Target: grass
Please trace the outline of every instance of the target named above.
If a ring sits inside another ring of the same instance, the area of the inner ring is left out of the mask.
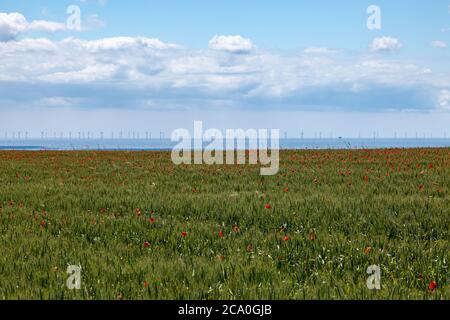
[[[279,175],[262,178],[258,166],[173,166],[168,152],[0,152],[0,299],[449,299],[450,201],[449,195],[450,167],[450,149],[314,151],[283,151]],[[67,265],[82,266],[82,290],[67,290]],[[375,264],[381,268],[381,291],[368,290],[366,268]],[[438,283],[435,290],[428,289],[431,281]]]

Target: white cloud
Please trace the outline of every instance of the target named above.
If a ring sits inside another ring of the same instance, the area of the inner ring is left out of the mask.
[[[0,12],[0,41],[10,40],[16,38],[19,34],[27,29],[28,23],[23,15],[19,13],[9,13],[11,14]]]
[[[57,72],[52,74],[44,75],[38,79],[52,82],[65,83],[82,83],[100,81],[109,80],[113,79],[116,74],[118,70],[118,66],[109,64],[95,64],[79,70],[64,72]]]
[[[75,38],[53,41],[46,38],[14,40],[0,43],[0,107],[46,105],[55,107],[59,104],[63,106],[94,108],[146,108],[151,100],[152,106],[171,109],[184,108],[233,107],[264,108],[326,108],[348,110],[415,110],[435,108],[441,110],[446,110],[445,90],[450,89],[450,75],[444,70],[424,75],[425,70],[438,70],[439,65],[397,58],[395,55],[354,55],[350,56],[318,54],[329,50],[308,50],[312,54],[284,53],[248,49],[245,54],[223,54],[215,50],[193,50],[156,39],[141,37],[114,37],[94,40],[83,40]],[[226,52],[243,52],[243,47],[232,46],[233,50],[220,49]]]
[[[171,71],[175,74],[199,74],[203,73],[207,70],[212,73],[220,71],[220,67],[217,63],[217,60],[212,57],[204,56],[190,56],[184,57],[177,58],[173,60],[169,63],[169,67]]]
[[[232,53],[248,53],[252,51],[253,45],[251,41],[239,35],[227,35],[229,36],[221,35],[222,36],[215,35],[209,42],[210,49],[224,51]]]
[[[68,38],[63,41],[66,44],[78,46],[84,49],[92,52],[96,52],[106,50],[113,50],[130,49],[138,47],[143,48],[160,49],[158,50],[172,49],[179,48],[179,46],[172,44],[168,44],[163,42],[158,39],[141,37],[111,37],[97,40],[81,40],[73,38]]]
[[[56,22],[52,22],[43,20],[37,20],[30,22],[21,14],[16,12],[10,13],[6,13],[0,12],[0,41],[8,41],[16,39],[21,33],[28,31],[40,31],[53,33],[54,32],[65,30],[66,28],[65,24]]]
[[[389,37],[378,37],[373,40],[371,47],[372,51],[381,52],[396,51],[402,48],[402,44],[401,43],[397,38]]]
[[[28,24],[27,30],[32,31],[40,31],[52,33],[59,31],[63,31],[66,30],[66,25],[62,23],[54,22],[43,20],[35,20]]]
[[[450,111],[450,90],[442,90],[439,92],[438,99],[438,106],[439,110],[444,111]]]
[[[436,40],[431,42],[431,46],[437,48],[445,48],[447,47],[447,43],[443,41],[439,40]]]
[[[57,50],[57,45],[49,39],[43,38],[34,39],[30,38],[28,38],[18,41],[14,41],[0,42],[0,52],[7,53],[17,54],[23,52],[51,51]]]

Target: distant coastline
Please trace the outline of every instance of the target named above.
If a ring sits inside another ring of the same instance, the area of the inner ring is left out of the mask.
[[[51,140],[35,139],[29,139],[27,140],[0,140],[0,150],[4,151],[8,150],[27,151],[62,151],[77,150],[81,151],[86,150],[125,151],[167,151],[172,150],[176,143],[166,139],[92,139],[88,140],[66,139],[55,139]],[[280,139],[280,148],[287,150],[308,150],[313,149],[322,150],[345,149],[379,149],[402,148],[441,148],[450,147],[450,138],[439,138],[417,139],[413,138],[407,139],[382,138],[372,139],[367,138],[363,139],[351,138],[353,139],[307,139],[294,138],[290,139]],[[205,143],[205,148],[208,144],[209,143]]]

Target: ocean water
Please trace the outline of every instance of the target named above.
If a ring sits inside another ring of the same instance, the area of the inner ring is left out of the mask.
[[[178,144],[167,139],[26,139],[22,140],[14,139],[8,140],[0,140],[0,150],[106,150],[171,150]],[[373,149],[396,148],[427,148],[450,147],[450,139],[439,138],[433,139],[384,139],[380,138],[376,139],[344,139],[280,139],[280,149],[304,150],[309,149]]]

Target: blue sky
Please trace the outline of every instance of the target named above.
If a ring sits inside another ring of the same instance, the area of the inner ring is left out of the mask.
[[[376,34],[394,35],[407,43],[405,52],[418,54],[433,53],[428,43],[436,38],[450,38],[449,34],[443,34],[442,30],[450,27],[449,0],[435,0],[431,2],[416,0],[341,1],[319,0],[283,0],[279,1],[241,0],[170,0],[166,1],[134,0],[126,4],[120,0],[64,0],[42,1],[18,0],[0,0],[0,7],[3,12],[21,12],[30,20],[54,18],[54,20],[65,21],[66,17],[65,10],[70,4],[78,4],[85,15],[97,15],[105,24],[105,28],[99,28],[78,36],[89,39],[122,35],[156,38],[196,48],[203,48],[213,34],[242,34],[265,48],[280,49],[292,49],[315,46],[324,46],[358,50],[364,49]],[[372,4],[377,4],[382,10],[382,31],[370,32],[366,29],[366,8]],[[56,36],[68,36],[67,32]]]
[[[450,115],[450,0],[422,1],[418,0],[338,1],[177,0],[159,1],[82,0],[60,1],[0,0],[0,116],[2,120],[0,131],[87,130],[112,130],[131,128],[136,124],[169,130],[199,117],[213,126],[278,126],[294,135],[302,126],[311,132],[330,131],[349,136],[378,131],[385,137],[397,132],[425,131],[439,136],[449,129]],[[68,30],[66,9],[70,5],[78,5],[81,11],[81,31]],[[381,10],[381,30],[369,30],[366,26],[368,5],[377,5]],[[272,124],[263,118],[278,119]],[[39,124],[32,122],[37,117],[41,118]]]

